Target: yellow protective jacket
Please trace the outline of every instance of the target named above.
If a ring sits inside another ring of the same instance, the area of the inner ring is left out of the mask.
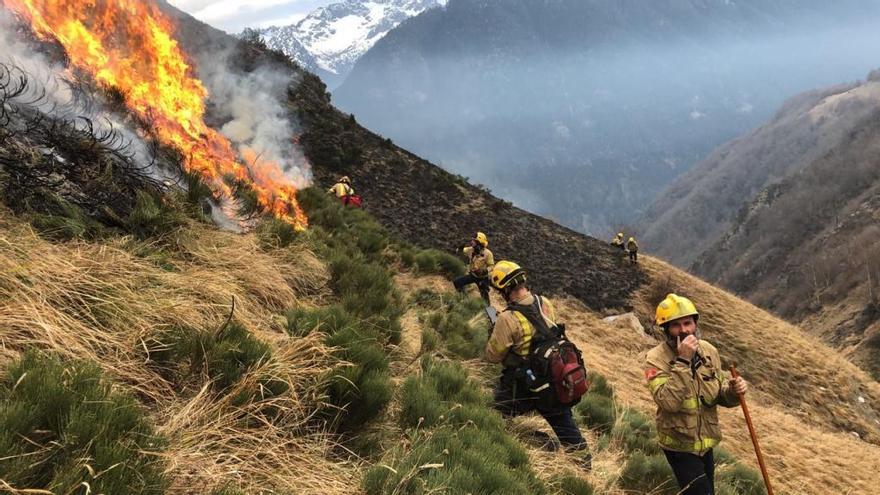
[[[493,330],[486,345],[485,354],[488,361],[494,363],[502,363],[506,366],[518,366],[528,356],[534,331],[533,326],[522,313],[515,311],[503,311],[499,315]],[[542,313],[549,326],[554,326],[556,321],[556,310],[547,298],[540,296]],[[524,305],[534,304],[535,296],[528,292],[524,297],[514,303]]]
[[[488,248],[483,248],[480,253],[474,255],[474,248],[469,246],[464,248],[463,249],[463,254],[469,258],[469,269],[470,273],[478,277],[484,278],[488,276],[494,265],[494,258],[492,253]]]
[[[656,419],[659,443],[663,449],[702,455],[721,441],[722,437],[716,406],[734,407],[739,404],[738,396],[725,378],[717,348],[701,339],[698,351],[704,363],[693,371],[692,366],[676,359],[678,354],[664,342],[649,351],[645,357],[644,366],[647,385],[657,406]]]
[[[627,251],[638,251],[638,246],[637,241],[633,240],[631,241],[627,241],[626,245],[625,247]]]
[[[338,182],[328,190],[328,194],[329,193],[335,194],[337,198],[341,198],[347,196],[354,195],[354,189],[349,185],[345,183]]]

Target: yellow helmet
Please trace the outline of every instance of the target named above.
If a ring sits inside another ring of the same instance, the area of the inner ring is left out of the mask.
[[[484,248],[488,246],[488,239],[486,235],[482,232],[478,232],[476,235],[475,240],[484,247]]]
[[[620,232],[616,235],[621,238],[623,238],[624,237],[624,233],[623,232]]]
[[[348,176],[344,176],[340,178],[339,182],[343,183],[350,184],[350,179]]]
[[[490,274],[490,282],[493,287],[498,290],[502,290],[513,285],[519,285],[526,282],[526,271],[516,263],[510,261],[502,260],[495,264]]]
[[[634,242],[635,241],[634,237],[629,237],[628,241],[630,242]]]
[[[688,316],[692,316],[696,319],[700,316],[694,304],[690,299],[671,293],[657,306],[655,318],[657,325],[663,326],[672,321]]]

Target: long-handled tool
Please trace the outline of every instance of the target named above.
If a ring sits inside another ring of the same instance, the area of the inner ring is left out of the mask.
[[[768,495],[773,495],[773,490],[770,481],[768,473],[758,441],[754,426],[751,419],[744,395],[740,393],[739,396],[740,402],[747,424],[751,438],[756,454]],[[730,372],[734,378],[739,378],[740,376],[737,371],[734,363],[730,367]]]

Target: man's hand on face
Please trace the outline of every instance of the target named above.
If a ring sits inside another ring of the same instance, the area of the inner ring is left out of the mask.
[[[688,361],[692,360],[699,346],[699,340],[693,335],[688,335],[682,340],[679,335],[677,348],[678,356]]]

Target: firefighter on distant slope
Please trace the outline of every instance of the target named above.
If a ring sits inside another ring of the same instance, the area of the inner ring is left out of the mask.
[[[464,292],[465,287],[470,284],[476,284],[483,300],[489,306],[489,273],[494,264],[494,260],[492,252],[488,248],[488,237],[482,232],[478,232],[475,237],[466,246],[462,247],[463,254],[469,258],[469,273],[461,277],[455,279],[453,283],[457,291]]]
[[[656,324],[662,328],[666,340],[646,353],[644,371],[648,387],[657,406],[656,420],[659,442],[684,495],[714,495],[714,466],[713,449],[722,439],[718,418],[717,406],[732,407],[739,405],[739,395],[748,390],[748,383],[741,378],[727,380],[722,369],[719,354],[715,347],[701,338],[697,323],[699,314],[695,306],[689,299],[670,293],[656,308]]]
[[[613,247],[619,248],[620,250],[624,250],[624,236],[623,232],[619,232],[612,240],[610,243]]]
[[[570,406],[553,405],[547,406],[540,401],[536,393],[529,389],[528,380],[530,371],[528,357],[536,330],[530,321],[543,321],[547,328],[556,326],[556,312],[550,301],[545,297],[532,295],[526,285],[526,271],[511,261],[499,261],[492,271],[490,278],[492,287],[499,291],[508,305],[507,309],[500,313],[485,348],[486,359],[492,363],[501,363],[505,366],[494,391],[494,406],[504,417],[513,417],[537,410],[551,427],[566,451],[578,453],[583,468],[591,470],[591,456],[587,444],[574,420]]]
[[[355,194],[353,187],[351,185],[351,179],[347,176],[342,176],[328,191],[328,193],[334,194],[343,204],[347,206]]]
[[[625,246],[625,250],[628,254],[630,262],[634,262],[634,263],[638,261],[638,251],[639,247],[634,237],[630,237],[627,241]]]

